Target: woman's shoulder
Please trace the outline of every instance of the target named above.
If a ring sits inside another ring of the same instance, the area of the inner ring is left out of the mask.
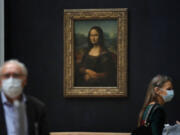
[[[165,111],[163,106],[159,104],[155,104],[154,110],[152,114],[152,117],[165,117]]]
[[[147,106],[146,107],[145,112],[146,114],[149,110],[150,111],[151,108],[151,115],[155,115],[162,114],[163,113],[164,115],[165,110],[164,112],[164,107],[161,105],[157,103],[153,103],[155,104],[150,104]]]
[[[163,105],[161,105],[157,103],[155,105],[156,109],[164,110],[164,109]]]
[[[152,108],[153,113],[154,112],[158,110],[159,111],[164,111],[164,107],[161,105],[157,103],[153,104],[150,104],[146,107],[149,108],[147,109]]]

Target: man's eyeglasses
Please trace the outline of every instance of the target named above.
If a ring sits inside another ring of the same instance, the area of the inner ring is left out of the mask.
[[[24,76],[24,74],[12,73],[8,73],[6,74],[1,74],[0,76],[2,76],[4,78],[8,78],[12,77],[15,78],[19,78],[23,76]]]

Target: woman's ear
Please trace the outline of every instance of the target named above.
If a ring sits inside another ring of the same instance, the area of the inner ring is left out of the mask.
[[[160,93],[160,91],[158,87],[154,87],[154,92],[159,95]]]

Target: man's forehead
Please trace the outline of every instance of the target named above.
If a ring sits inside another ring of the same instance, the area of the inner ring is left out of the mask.
[[[2,68],[2,73],[6,72],[10,72],[21,73],[22,71],[21,67],[17,64],[15,63],[6,63]]]

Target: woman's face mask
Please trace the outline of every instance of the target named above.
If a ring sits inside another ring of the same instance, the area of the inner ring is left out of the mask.
[[[173,89],[169,90],[167,90],[159,89],[166,92],[167,94],[165,95],[161,95],[164,101],[165,102],[169,102],[173,99],[174,95],[174,90]]]
[[[164,83],[163,86],[158,88],[159,92],[156,94],[158,94],[163,98],[164,102],[169,102],[173,99],[174,95],[174,93],[173,86],[171,81],[168,81]]]

